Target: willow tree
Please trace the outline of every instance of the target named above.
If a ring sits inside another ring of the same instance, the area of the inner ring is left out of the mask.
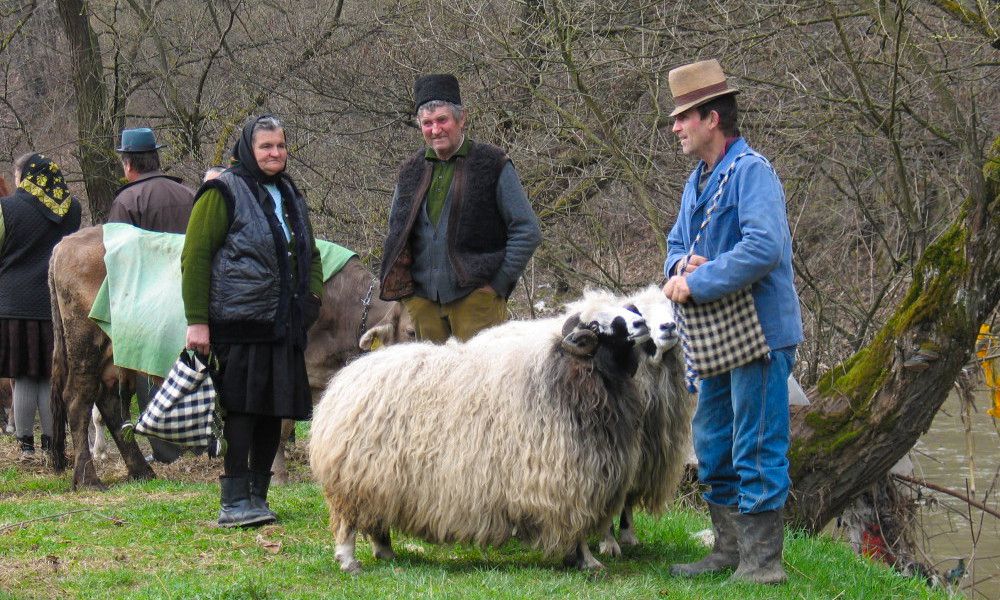
[[[907,116],[957,155],[958,187],[967,193],[955,217],[931,239],[920,240],[927,230],[916,218],[907,222],[909,247],[919,257],[909,271],[907,292],[867,343],[845,361],[826,372],[809,393],[813,405],[793,414],[791,459],[793,484],[792,522],[811,531],[818,531],[870,485],[880,480],[930,426],[959,373],[972,357],[979,326],[990,318],[1000,301],[1000,146],[999,132],[987,130],[993,143],[983,151],[977,103],[991,104],[991,85],[980,89],[967,83],[975,79],[956,77],[954,67],[932,55],[934,45],[907,28],[917,20],[906,2],[858,2],[851,17],[868,20],[866,27],[881,34],[881,50],[892,73],[882,82],[863,76],[862,59],[856,54],[842,14],[828,2],[828,19],[857,92],[854,106],[886,141],[886,162],[892,166],[902,221],[915,213],[913,199],[907,197],[916,169],[908,167],[899,149],[903,134],[897,124]],[[995,35],[984,15],[971,24],[968,10],[951,16],[975,32],[993,32],[978,39],[978,48],[987,53]],[[912,87],[917,82],[930,101],[918,109],[900,100],[902,87]],[[965,58],[977,66],[974,53]],[[938,4],[939,9],[962,3]]]
[[[794,485],[791,515],[795,524],[817,532],[862,491],[885,475],[928,429],[959,373],[972,357],[979,325],[988,319],[1000,301],[1000,182],[1000,140],[998,136],[983,162],[962,213],[945,233],[926,249],[913,274],[913,281],[901,305],[868,345],[826,374],[809,394],[812,406],[792,416],[793,443],[790,455]]]

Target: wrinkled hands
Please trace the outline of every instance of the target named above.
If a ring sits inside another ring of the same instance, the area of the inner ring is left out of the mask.
[[[210,341],[209,328],[208,324],[193,324],[188,326],[186,337],[186,348],[199,353],[204,356],[208,356],[210,352]]]
[[[692,255],[681,273],[671,276],[662,289],[665,296],[669,299],[679,304],[685,303],[691,296],[689,288],[686,279],[687,275],[693,272],[700,266],[709,261],[705,257],[698,255]],[[678,269],[683,262],[683,261],[678,263]]]

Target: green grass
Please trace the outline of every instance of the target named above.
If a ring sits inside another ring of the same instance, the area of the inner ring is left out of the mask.
[[[514,543],[496,550],[457,545],[434,545],[396,535],[394,544],[398,557],[394,562],[374,561],[367,543],[359,540],[358,555],[364,570],[358,577],[342,574],[333,558],[334,539],[326,528],[327,511],[317,486],[308,482],[273,488],[270,500],[282,521],[258,530],[226,530],[213,526],[218,509],[218,484],[157,480],[139,483],[116,483],[106,492],[71,492],[69,474],[56,476],[39,469],[25,470],[8,460],[0,466],[0,598],[543,598],[718,598],[740,600],[759,598],[947,598],[945,594],[927,589],[920,581],[903,578],[852,553],[845,545],[830,539],[789,534],[784,554],[789,584],[773,587],[728,583],[724,575],[687,580],[669,577],[669,563],[698,558],[707,551],[688,535],[708,525],[705,516],[691,510],[677,510],[658,520],[639,514],[636,527],[643,545],[626,550],[624,559],[603,559],[606,571],[593,575],[562,568],[560,561]]]

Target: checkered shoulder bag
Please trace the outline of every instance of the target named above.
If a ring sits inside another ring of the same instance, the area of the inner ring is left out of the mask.
[[[221,441],[222,421],[221,408],[217,408],[217,394],[207,365],[192,353],[182,350],[178,359],[134,427],[135,433],[167,440],[181,446],[195,448],[208,448],[210,455],[220,455],[225,451]],[[214,357],[209,357],[210,364]]]
[[[687,386],[693,393],[696,379],[710,377],[726,372],[767,355],[770,351],[757,315],[749,286],[714,301],[700,304],[693,301],[675,305],[685,359]],[[718,189],[711,200],[703,221],[687,255],[682,261],[680,271],[683,272],[717,207],[725,186],[733,172],[737,161],[748,155],[761,156],[753,152],[745,152],[735,157],[721,177]]]

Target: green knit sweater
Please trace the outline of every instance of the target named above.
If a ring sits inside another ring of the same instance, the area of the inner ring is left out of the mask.
[[[196,200],[188,225],[181,257],[182,277],[182,296],[188,325],[208,323],[210,287],[212,260],[216,252],[222,247],[229,229],[229,220],[225,201],[220,191],[210,188]],[[321,298],[323,284],[320,254],[313,238],[310,280],[310,291]],[[288,246],[293,255],[291,259],[293,282],[297,281],[294,236]]]

